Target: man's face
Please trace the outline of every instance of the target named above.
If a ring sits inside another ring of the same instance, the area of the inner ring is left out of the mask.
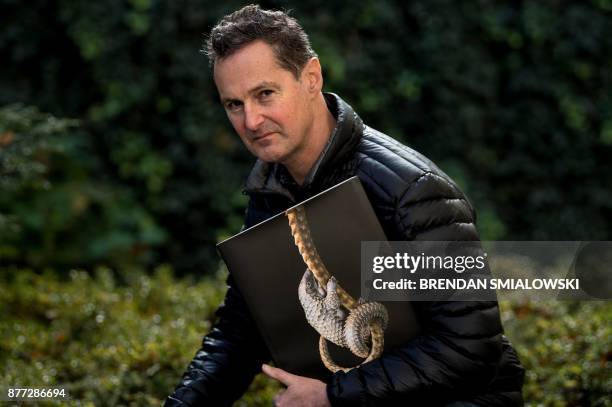
[[[262,41],[256,41],[245,46],[229,56],[216,62],[214,68],[214,78],[223,106],[232,125],[250,152],[264,161],[285,163],[298,158],[301,151],[305,151],[313,119],[312,92],[307,89],[308,80],[303,80],[304,70],[298,81],[291,72],[279,66],[271,46]]]

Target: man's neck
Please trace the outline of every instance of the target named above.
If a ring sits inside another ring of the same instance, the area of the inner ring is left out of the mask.
[[[310,141],[300,156],[294,157],[288,162],[283,164],[300,187],[324,149],[336,125],[336,120],[327,107],[323,94],[321,93],[318,97],[315,107],[313,125],[309,137]]]

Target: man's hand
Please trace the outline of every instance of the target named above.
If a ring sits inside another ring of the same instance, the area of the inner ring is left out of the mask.
[[[292,374],[281,369],[264,364],[262,367],[263,372],[268,376],[278,381],[287,386],[287,389],[281,392],[274,397],[274,406],[279,407],[291,406],[304,407],[331,407],[327,396],[325,383],[318,380]]]

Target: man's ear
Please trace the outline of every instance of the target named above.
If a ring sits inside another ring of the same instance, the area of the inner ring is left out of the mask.
[[[307,87],[307,91],[313,96],[317,95],[321,92],[323,85],[322,69],[318,57],[312,57],[305,65],[302,71],[302,79]]]

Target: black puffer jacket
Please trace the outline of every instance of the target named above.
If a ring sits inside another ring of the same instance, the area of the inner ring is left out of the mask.
[[[335,95],[326,93],[327,105],[337,119],[337,125],[325,149],[301,187],[295,184],[282,166],[257,162],[247,182],[246,192],[250,198],[245,225],[249,227],[353,175],[360,178],[389,240],[477,240],[478,236],[474,223],[474,211],[462,193],[448,177],[425,157],[385,135],[364,125],[348,104]],[[515,352],[503,335],[497,302],[422,302],[413,304],[425,333],[401,347],[387,352],[379,359],[344,373],[340,372],[330,376],[327,388],[328,396],[333,406],[443,405],[456,400],[468,400],[483,406],[522,406],[521,390],[524,373]],[[201,405],[220,406],[229,405],[242,395],[260,369],[261,363],[270,361],[270,355],[258,332],[241,295],[230,276],[225,302],[217,312],[218,319],[184,376],[182,382],[168,399],[166,405]]]

